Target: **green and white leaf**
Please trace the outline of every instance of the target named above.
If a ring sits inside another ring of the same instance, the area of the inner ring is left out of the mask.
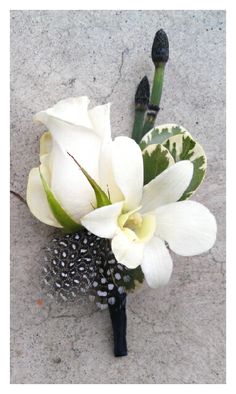
[[[133,269],[125,269],[122,274],[122,272],[120,272],[120,278],[118,281],[115,277],[111,271],[112,278],[114,283],[117,287],[123,286],[126,290],[128,292],[132,292],[139,287],[140,287],[144,280],[144,275],[140,265],[137,268]],[[128,281],[127,279],[128,276]]]
[[[167,148],[160,144],[151,144],[153,145],[148,145],[143,151],[144,174],[144,184],[148,183],[162,172],[175,163],[175,162],[171,154],[168,150]]]
[[[56,219],[62,226],[65,230],[66,231],[70,232],[74,232],[78,231],[81,227],[81,225],[73,220],[62,207],[55,197],[42,174],[42,173],[39,168],[40,174],[40,175],[44,189],[45,192],[47,197],[48,203],[53,214]]]
[[[150,130],[142,139],[140,143],[140,147],[142,151],[143,150],[149,145],[154,144],[161,144],[165,141],[171,137],[175,135],[183,134],[188,131],[183,127],[179,125],[175,124],[164,124],[156,127]]]
[[[207,161],[205,153],[201,145],[196,141],[192,137],[189,132],[184,132],[186,133],[173,136],[166,140],[163,145],[171,154],[176,162],[183,160],[190,160],[194,166],[194,170],[192,179],[189,186],[184,193],[180,200],[184,200],[189,198],[196,190],[202,182],[205,176],[207,164]]]

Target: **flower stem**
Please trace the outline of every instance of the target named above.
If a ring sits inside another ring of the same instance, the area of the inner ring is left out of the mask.
[[[132,135],[132,138],[138,143],[139,143],[142,137],[142,133],[144,118],[147,108],[147,106],[149,102],[150,90],[148,78],[145,76],[140,82],[137,88],[135,95],[135,117]]]
[[[134,122],[132,138],[138,143],[139,143],[142,137],[143,125],[145,113],[145,111],[143,111],[135,110],[135,118]]]
[[[159,107],[161,99],[164,77],[165,63],[159,63],[159,64],[155,69],[154,77],[151,96],[150,105],[149,103],[148,109],[149,109],[146,115],[146,118],[143,126],[142,135],[143,136],[150,130],[154,127],[155,121],[160,108]]]
[[[157,105],[159,106],[161,98],[164,76],[165,63],[160,63],[155,69],[153,84],[152,88],[151,99],[150,103],[153,105]]]
[[[165,66],[169,58],[169,43],[167,35],[161,28],[157,32],[154,38],[152,49],[152,59],[155,66],[155,70],[152,88],[151,98],[150,102],[148,106],[148,110],[145,121],[143,126],[142,135],[143,136],[151,129],[154,127],[155,121],[160,108],[159,107],[161,99],[164,77]]]
[[[109,305],[109,310],[112,323],[113,332],[114,340],[114,353],[115,357],[127,356],[128,352],[127,350],[126,335],[127,322],[126,311],[126,293],[120,294],[117,290],[115,297],[116,300],[114,305]]]

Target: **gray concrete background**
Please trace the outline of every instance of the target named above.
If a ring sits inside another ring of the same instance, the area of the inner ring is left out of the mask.
[[[37,221],[19,199],[11,194],[11,383],[220,383],[225,383],[225,168],[225,13],[221,11],[11,11],[11,189],[25,197],[28,172],[34,166],[38,165],[39,138],[44,128],[32,123],[32,116],[38,111],[46,108],[67,96],[88,95],[93,105],[112,101],[111,119],[113,135],[130,134],[133,120],[133,97],[137,83],[146,74],[152,79],[153,68],[150,56],[150,50],[155,31],[162,27],[168,34],[170,42],[170,59],[167,66],[161,110],[158,116],[158,123],[176,122],[186,127],[205,148],[208,158],[208,172],[204,184],[193,198],[209,207],[216,216],[219,226],[217,243],[208,254],[192,258],[184,258],[174,255],[174,271],[169,285],[162,289],[154,291],[145,286],[138,292],[128,297],[128,336],[129,354],[127,358],[115,359],[112,352],[111,328],[108,313],[97,311],[93,305],[85,300],[73,305],[58,305],[48,299],[43,298],[43,306],[36,301],[42,297],[38,279],[39,262],[37,257],[53,229]]]

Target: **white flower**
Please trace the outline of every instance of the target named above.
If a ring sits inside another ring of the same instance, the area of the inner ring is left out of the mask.
[[[62,225],[55,217],[51,211],[41,179],[40,171],[52,193],[59,204],[69,216],[68,220],[78,223],[81,217],[92,210],[96,203],[94,192],[85,177],[73,161],[67,154],[67,151],[71,153],[97,182],[99,178],[98,170],[101,144],[105,140],[110,138],[110,105],[108,104],[96,107],[88,111],[89,98],[85,97],[75,97],[60,101],[53,107],[38,113],[34,119],[44,124],[50,132],[44,133],[40,141],[40,170],[39,172],[39,167],[32,169],[29,175],[27,190],[27,203],[32,213],[41,221],[49,225],[62,228]]]
[[[168,282],[172,271],[172,260],[164,242],[167,242],[173,251],[184,256],[190,256],[202,253],[211,248],[216,239],[216,224],[214,216],[202,205],[196,202],[188,201],[178,202],[190,183],[193,173],[193,164],[189,161],[181,161],[173,165],[143,187],[143,160],[140,148],[133,140],[127,137],[118,137],[112,142],[110,127],[110,108],[109,104],[88,110],[89,101],[87,97],[63,99],[53,107],[36,115],[36,119],[46,125],[49,131],[43,134],[40,143],[40,167],[33,168],[29,175],[27,191],[27,203],[32,213],[44,223],[57,227],[64,227],[73,231],[77,229],[80,222],[90,231],[98,236],[111,239],[112,250],[118,262],[130,268],[135,268],[140,264],[150,287],[157,287]],[[98,199],[86,173],[98,186],[101,199],[105,206],[95,209]]]
[[[191,181],[193,172],[193,164],[189,161],[181,161],[173,165],[163,172],[148,184],[143,187],[143,162],[141,150],[133,140],[127,137],[117,137],[114,141],[103,145],[100,161],[100,184],[104,190],[108,189],[113,204],[93,210],[82,218],[81,222],[86,228],[97,236],[112,239],[111,244],[113,252],[118,262],[129,268],[135,268],[140,264],[149,286],[155,288],[168,283],[172,270],[172,259],[166,246],[165,241],[174,252],[183,256],[192,256],[205,252],[213,246],[216,238],[216,222],[214,217],[206,207],[199,203],[191,201],[178,201],[181,197]]]

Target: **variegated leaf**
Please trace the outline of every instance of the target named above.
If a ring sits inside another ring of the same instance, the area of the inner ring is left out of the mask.
[[[166,140],[171,137],[175,135],[183,134],[188,131],[187,130],[181,126],[180,126],[176,124],[165,124],[158,126],[149,131],[142,139],[140,143],[140,146],[142,150],[146,148],[148,145],[155,144],[161,144]]]
[[[180,200],[188,199],[199,186],[203,180],[206,172],[207,160],[203,149],[201,145],[196,141],[192,137],[189,132],[184,132],[186,133],[173,136],[166,140],[163,144],[168,150],[174,158],[175,162],[183,160],[189,160],[193,163],[194,167],[193,176],[189,186],[184,193]]]
[[[170,166],[174,164],[175,161],[169,151],[163,145],[159,144],[154,144],[147,146],[143,151],[144,173],[144,184],[148,183],[158,175]]]

